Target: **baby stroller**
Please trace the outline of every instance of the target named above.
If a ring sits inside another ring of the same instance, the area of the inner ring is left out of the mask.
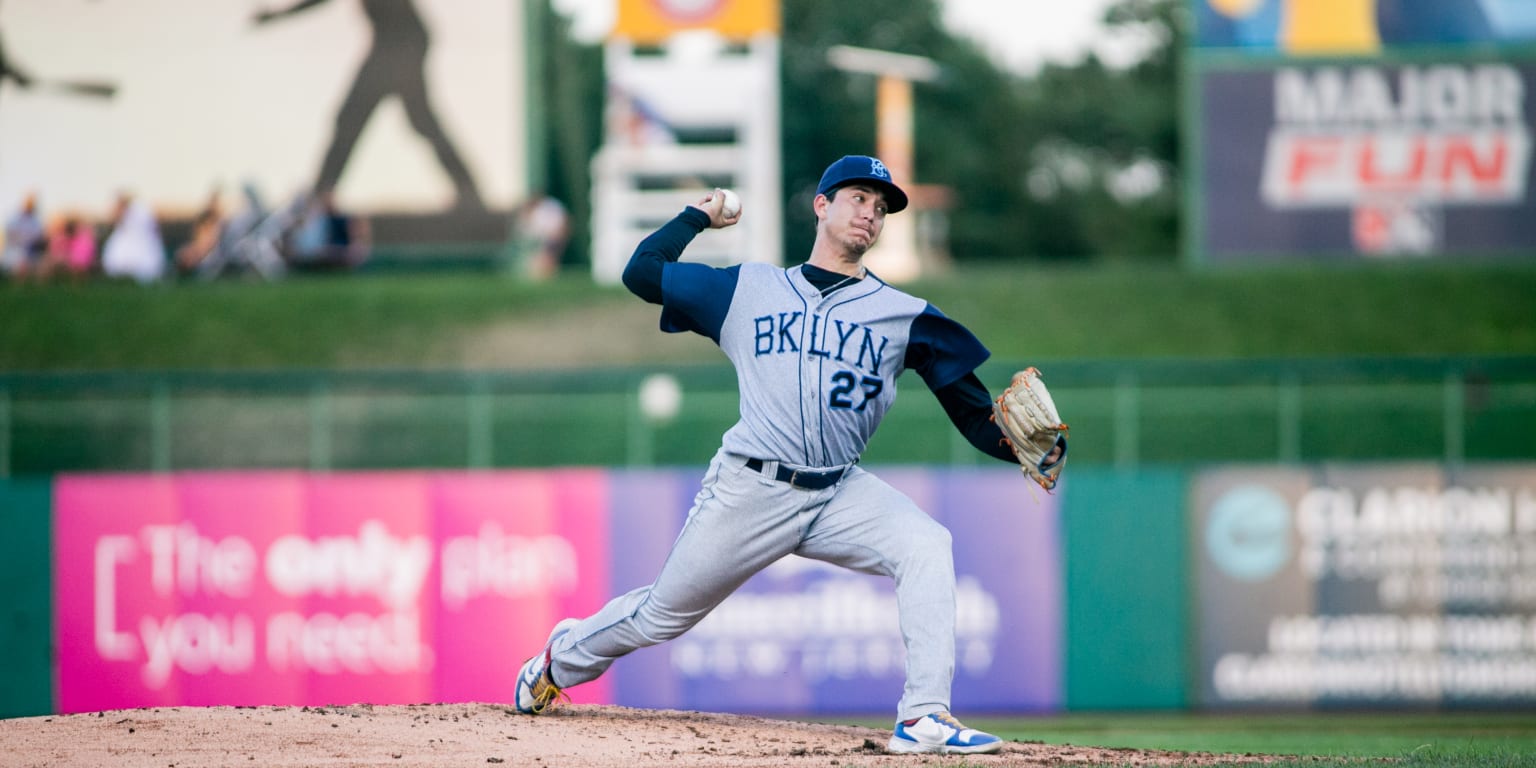
[[[209,280],[228,274],[252,272],[269,281],[280,279],[286,274],[287,268],[283,255],[283,240],[302,212],[302,198],[294,203],[271,211],[264,204],[254,185],[247,183],[242,189],[248,203],[244,211],[228,220],[221,229],[217,246],[198,266],[196,273],[199,278]]]

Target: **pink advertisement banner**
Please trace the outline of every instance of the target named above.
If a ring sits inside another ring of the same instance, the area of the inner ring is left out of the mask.
[[[315,475],[301,472],[62,476],[55,487],[55,585],[59,712],[77,712],[150,706],[510,701],[520,655],[541,646],[548,628],[561,617],[593,613],[607,597],[609,480],[600,469],[479,473],[400,472]],[[575,701],[611,702],[609,685],[601,679],[571,692]]]

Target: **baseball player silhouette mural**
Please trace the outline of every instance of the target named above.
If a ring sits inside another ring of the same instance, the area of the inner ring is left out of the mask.
[[[0,84],[7,80],[11,81],[21,88],[29,88],[32,84],[32,79],[26,72],[17,66],[11,59],[7,58],[4,45],[3,36],[0,36]]]
[[[22,89],[39,89],[56,94],[71,97],[83,97],[96,100],[109,100],[115,96],[118,86],[114,83],[102,80],[87,80],[67,78],[36,78],[7,55],[2,35],[0,35],[0,86],[9,81]]]
[[[1065,460],[1065,430],[1034,368],[1020,373],[996,402],[974,372],[990,353],[968,330],[929,304],[882,281],[862,266],[863,255],[878,239],[887,215],[902,211],[909,201],[879,159],[847,155],[826,168],[813,203],[818,227],[809,260],[795,268],[753,262],[724,268],[679,261],[687,245],[704,229],[734,226],[743,211],[726,211],[726,195],[718,191],[686,209],[639,243],[622,277],[630,291],[661,308],[661,330],[698,333],[719,345],[737,371],[741,418],[724,436],[677,538],[654,583],[616,597],[593,616],[556,623],[544,649],[522,664],[515,686],[515,703],[521,713],[539,714],[559,699],[561,689],[597,678],[620,656],[683,635],[757,571],[790,554],[893,578],[906,659],[906,681],[889,752],[986,753],[1002,749],[998,737],[964,726],[949,712],[955,657],[956,595],[950,532],[899,491],[857,465],[864,448],[895,400],[897,376],[912,369],[935,394],[955,426],[977,449],[1004,461],[1019,461],[1026,475],[1047,489],[1054,487]]]
[[[425,72],[426,57],[430,46],[430,34],[412,0],[358,0],[372,30],[372,43],[336,116],[332,139],[324,157],[314,186],[318,191],[335,189],[355,144],[372,113],[387,96],[398,95],[413,129],[432,145],[436,157],[456,189],[458,209],[476,212],[484,207],[471,173],[432,109]],[[302,0],[284,9],[259,12],[253,20],[258,27],[321,5],[329,0]]]

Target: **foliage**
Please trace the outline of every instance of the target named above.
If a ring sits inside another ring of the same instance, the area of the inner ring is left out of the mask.
[[[1048,65],[1021,86],[1025,115],[1018,135],[1031,156],[1023,214],[1029,225],[1023,235],[1026,252],[1051,257],[1098,257],[1106,259],[1168,258],[1177,251],[1179,188],[1178,74],[1186,39],[1179,0],[1124,0],[1108,10],[1105,22],[1110,29],[1139,29],[1152,40],[1140,61],[1124,69],[1112,69],[1092,55],[1072,66]]]
[[[602,141],[603,85],[602,46],[579,43],[571,37],[571,22],[551,9],[548,0],[540,0],[535,13],[540,30],[536,31],[538,56],[532,65],[536,71],[531,75],[539,81],[534,87],[543,94],[545,109],[532,118],[542,121],[539,130],[545,140],[544,156],[530,159],[542,166],[539,171],[547,193],[566,204],[571,216],[572,235],[564,256],[568,260],[583,258],[590,248],[591,193],[590,159]]]
[[[826,49],[841,43],[928,57],[942,64],[945,75],[939,83],[916,85],[916,167],[921,182],[949,186],[954,193],[949,225],[951,249],[958,259],[1073,258],[1171,258],[1177,249],[1178,193],[1177,71],[1185,40],[1180,0],[1123,0],[1109,10],[1105,22],[1112,27],[1146,29],[1153,42],[1141,61],[1124,70],[1111,69],[1092,55],[1075,65],[1049,65],[1027,79],[1001,71],[973,43],[945,32],[935,0],[910,0],[882,5],[879,19],[871,24],[867,10],[855,5],[784,0],[786,24],[784,47],[784,134],[787,207],[786,255],[806,252],[811,238],[810,197],[825,162],[842,154],[874,151],[874,84],[872,76],[838,72],[827,63]]]

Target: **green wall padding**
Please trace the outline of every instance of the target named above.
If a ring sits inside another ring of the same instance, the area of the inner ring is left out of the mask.
[[[1187,672],[1189,668],[1188,599],[1190,584],[1186,554],[1185,517],[1186,472],[1165,469],[1124,472],[1108,469],[1081,469],[1070,473],[1063,484],[1062,532],[1064,549],[1066,705],[1069,710],[1089,710],[1181,708],[1188,704]]]
[[[4,659],[6,667],[0,687],[0,717],[15,717],[48,714],[52,712],[51,594],[51,479],[44,477],[29,479],[0,479],[0,525],[5,532],[0,537],[0,585],[4,585],[4,596],[0,598],[0,659]]]

